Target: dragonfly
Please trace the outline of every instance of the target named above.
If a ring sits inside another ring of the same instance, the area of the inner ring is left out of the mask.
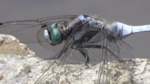
[[[3,30],[8,30],[13,34],[20,32],[26,32],[27,34],[32,31],[35,32],[34,29],[39,28],[37,32],[36,33],[37,39],[36,39],[38,43],[46,48],[51,49],[58,53],[52,59],[58,60],[61,64],[62,65],[57,65],[56,61],[55,60],[46,72],[41,76],[39,78],[35,83],[36,84],[40,84],[47,83],[46,78],[50,76],[51,76],[56,79],[59,75],[62,67],[63,66],[68,63],[72,63],[74,61],[79,64],[83,64],[87,66],[90,62],[91,61],[97,61],[100,63],[99,68],[100,66],[98,73],[97,72],[98,79],[96,80],[98,84],[110,84],[109,78],[105,78],[108,74],[104,70],[109,68],[107,67],[109,66],[105,67],[106,63],[114,60],[119,62],[125,65],[127,61],[132,62],[134,61],[129,60],[124,60],[124,58],[126,58],[133,57],[132,50],[131,46],[126,43],[122,39],[126,38],[126,37],[135,33],[142,32],[150,31],[150,25],[135,26],[129,25],[119,22],[115,22],[109,25],[105,22],[99,18],[84,14],[85,15],[67,15],[55,16],[37,19],[29,20],[21,20],[13,21],[1,22],[0,25],[0,30],[5,29]],[[64,43],[63,47],[59,50],[58,48],[54,50],[54,48],[58,46],[63,43]],[[53,76],[52,69],[56,69],[56,72],[58,72],[58,74]],[[58,80],[56,84],[62,83]],[[47,82],[49,83],[54,83],[51,81]],[[7,29],[9,25],[10,27],[11,28]],[[28,41],[33,41],[33,39],[32,39]],[[14,28],[11,26],[15,26]]]

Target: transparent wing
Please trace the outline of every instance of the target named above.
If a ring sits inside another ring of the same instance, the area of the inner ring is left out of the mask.
[[[123,41],[114,37],[113,37],[113,35],[111,36],[115,39],[113,40],[111,40],[107,38],[106,39],[102,41],[102,45],[104,46],[101,51],[102,53],[102,61],[99,66],[100,66],[99,70],[99,74],[98,78],[99,76],[98,84],[114,84],[118,83],[122,84],[129,81],[124,80],[122,81],[119,79],[124,79],[125,75],[127,74],[124,74],[128,71],[130,76],[128,77],[131,77],[133,67],[128,67],[131,66],[134,64],[134,60],[131,60],[132,57],[133,59],[133,55],[132,48],[127,44]]]
[[[116,76],[116,78],[114,78],[114,75],[117,74],[121,68],[123,72],[124,71],[129,71],[131,75],[131,69],[132,71],[133,67],[128,67],[131,66],[134,64],[135,64],[133,59],[132,61],[131,58],[135,58],[133,56],[132,48],[127,44],[123,41],[117,38],[109,33],[107,33],[108,31],[107,32],[102,30],[103,31],[96,32],[101,34],[102,35],[98,38],[94,38],[96,39],[100,39],[102,41],[98,43],[86,44],[82,44],[84,46],[83,48],[87,49],[89,56],[89,58],[91,62],[95,62],[99,63],[99,73],[97,81],[98,81],[98,84],[111,84],[115,83],[119,82],[119,75],[118,77],[118,81]],[[73,42],[77,44],[75,45],[81,45],[81,43],[83,38],[76,43],[74,40],[75,39],[81,38],[81,36],[86,34],[90,31],[90,27],[84,27],[83,25],[82,29],[77,29],[73,32],[75,33],[69,36],[71,37],[67,40],[66,45],[71,45]],[[76,52],[72,53],[72,57],[70,59],[77,61],[79,62],[77,63],[83,63],[84,59],[84,58],[80,52],[78,51],[74,51]],[[115,72],[115,74],[111,70],[113,67],[113,70],[119,70]],[[119,72],[123,74],[121,71]],[[72,60],[71,62],[73,62]],[[117,80],[117,82],[115,81]],[[79,31],[81,32],[78,32]],[[77,35],[74,35],[75,34]],[[90,47],[91,46],[93,47]]]
[[[131,58],[135,58],[133,56],[132,48],[127,44],[123,41],[116,38],[117,39],[113,41],[113,40],[108,39],[105,37],[106,38],[100,41],[102,42],[90,44],[90,46],[88,45],[87,44],[85,49],[89,52],[88,53],[90,61],[91,64],[95,64],[99,65],[99,68],[98,73],[100,74],[97,74],[98,77],[96,81],[97,81],[97,84],[115,84],[121,82],[123,82],[119,84],[123,84],[125,82],[129,82],[127,81],[121,81],[120,82],[119,77],[123,79],[124,79],[123,76],[124,78],[126,74],[123,74],[129,72],[131,78],[131,71],[132,73],[133,67],[129,67],[132,66],[134,64],[134,60],[130,60]],[[76,51],[73,55],[71,59],[77,60],[79,62],[83,61],[84,57],[82,55],[79,51]],[[92,45],[94,45],[93,47],[89,47]],[[91,76],[95,77],[95,75],[93,75]],[[105,33],[101,33],[103,34]],[[101,35],[103,36],[105,35]],[[94,73],[94,70],[93,71]]]
[[[71,20],[75,19],[78,15],[63,15],[59,16],[54,16],[37,19],[29,20],[22,20],[12,21],[2,22],[0,23],[1,27],[5,26],[6,25],[21,25],[34,24],[44,23],[49,22],[53,22],[57,21],[55,22],[62,20]]]
[[[86,25],[87,27],[87,23],[84,23],[75,28],[75,32],[74,30],[71,35],[70,35],[63,48],[60,52],[61,53],[58,53],[56,57],[59,59],[57,59],[58,61],[55,60],[52,64],[47,71],[43,72],[45,73],[34,83],[37,84],[50,83],[59,84],[60,82],[59,78],[58,80],[57,78],[61,76],[63,75],[61,74],[66,75],[68,73],[70,73],[66,71],[66,67],[67,68],[64,64],[72,63],[71,62],[71,60],[70,60],[72,56],[70,55],[73,53],[70,53],[74,51],[73,50],[71,47],[73,47],[71,46],[75,44],[73,40],[71,40],[74,35],[74,33],[75,33],[77,32],[79,27],[84,29],[86,27],[81,27]],[[52,78],[51,77],[55,79],[52,79],[48,80],[48,78]],[[84,31],[79,31],[82,32]],[[52,72],[53,71],[55,72]],[[48,82],[49,81],[51,82]]]
[[[18,38],[21,42],[26,43],[34,43],[40,41],[41,41],[40,44],[45,44],[41,46],[44,46],[46,48],[51,49],[54,47],[50,45],[45,42],[47,40],[43,39],[46,38],[42,36],[45,35],[43,33],[43,29],[41,29],[41,25],[42,26],[46,24],[49,25],[54,22],[58,22],[63,24],[64,21],[71,21],[77,17],[77,15],[64,15],[60,16],[55,16],[38,19],[32,20],[24,20],[12,21],[4,22],[0,23],[0,33],[5,34],[9,34],[14,36]],[[59,52],[59,50],[56,50],[56,52]],[[39,36],[40,34],[41,36]],[[38,39],[37,37],[38,35]],[[54,48],[53,50],[55,50]]]
[[[46,81],[46,79],[48,84],[48,77],[51,78],[51,77],[54,78],[53,80],[49,79],[50,83],[54,83],[54,79],[56,84],[57,84],[61,83],[60,82],[59,78],[58,81],[57,78],[62,77],[62,74],[66,76],[68,73],[73,74],[77,74],[77,73],[73,73],[77,71],[77,69],[75,70],[67,71],[68,65],[67,67],[63,64],[72,63],[85,64],[85,57],[78,51],[80,50],[74,49],[77,47],[78,49],[78,45],[81,45],[80,49],[81,48],[83,48],[87,50],[88,51],[89,59],[92,62],[97,62],[99,67],[98,71],[97,78],[95,81],[99,84],[114,84],[120,81],[116,78],[120,76],[118,74],[117,77],[114,77],[119,71],[121,69],[125,71],[126,70],[130,70],[132,69],[126,66],[130,66],[128,65],[133,64],[133,60],[126,60],[123,58],[129,58],[133,57],[132,50],[132,48],[127,44],[123,41],[114,37],[115,36],[108,34],[113,37],[112,38],[108,37],[107,33],[104,31],[100,31],[96,32],[101,34],[101,37],[95,39],[99,39],[102,41],[98,43],[86,44],[82,44],[83,40],[83,37],[93,28],[85,22],[77,27],[71,34],[65,43],[64,47],[63,48],[57,56],[59,59],[59,61],[60,63],[55,62],[54,67],[51,65],[49,69],[37,80],[36,84],[40,84]],[[83,80],[89,77],[92,79],[92,77],[95,77],[95,75],[91,75],[92,73],[93,72],[87,73],[86,78],[85,77],[85,75],[81,74],[85,72],[82,68],[82,66],[78,68],[79,72],[78,72],[78,76],[76,76],[71,75],[71,76],[68,81],[68,82],[71,81],[78,81],[79,84],[79,82],[82,84]],[[55,71],[55,74],[52,73],[52,70]],[[77,80],[75,79],[78,77],[80,78]],[[121,70],[120,73],[122,73]],[[116,71],[115,73],[113,72]]]

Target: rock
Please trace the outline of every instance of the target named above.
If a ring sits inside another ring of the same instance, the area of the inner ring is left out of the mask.
[[[141,59],[137,58],[136,61],[135,60],[137,66],[135,67],[133,77],[134,77],[133,80],[134,80],[136,84],[150,84],[150,60],[148,59]]]
[[[106,84],[150,84],[150,80],[149,82],[150,76],[150,61],[147,59],[134,59],[136,65],[134,65],[130,63],[127,65],[126,64],[113,61],[112,62],[108,62],[104,64],[106,66],[102,67],[101,68],[102,62],[98,64],[94,65],[89,64],[88,67],[83,64],[84,65],[78,64],[64,64],[60,63],[56,60],[43,60],[37,57],[34,52],[27,48],[27,46],[21,43],[14,37],[13,36],[0,34],[0,84],[34,84],[36,81],[36,84],[95,84],[98,82],[98,78],[99,78],[101,82]],[[100,75],[102,76],[100,79],[98,76],[101,72],[104,73]],[[49,66],[51,66],[50,70]],[[101,81],[106,81],[104,82]]]
[[[43,72],[48,68],[50,64],[49,61],[44,61],[36,56],[34,52],[27,48],[27,46],[19,42],[15,37],[8,35],[4,35],[0,34],[0,84],[34,84],[34,83]]]
[[[35,53],[27,48],[27,46],[19,42],[19,40],[18,40],[14,37],[13,36],[0,34],[0,54],[12,54],[25,56],[28,55],[35,55]]]

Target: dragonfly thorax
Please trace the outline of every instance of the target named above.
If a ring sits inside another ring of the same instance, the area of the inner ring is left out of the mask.
[[[61,27],[61,25],[56,23],[52,23],[51,25],[44,30],[44,34],[45,38],[49,41],[51,45],[55,45],[60,44],[62,43],[63,37],[59,27]]]

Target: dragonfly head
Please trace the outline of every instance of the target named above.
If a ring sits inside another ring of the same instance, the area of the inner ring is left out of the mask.
[[[45,38],[49,41],[51,45],[54,45],[61,44],[63,39],[62,38],[62,34],[60,30],[61,25],[57,23],[52,23],[51,26],[50,24],[48,28],[44,30],[44,34]]]

